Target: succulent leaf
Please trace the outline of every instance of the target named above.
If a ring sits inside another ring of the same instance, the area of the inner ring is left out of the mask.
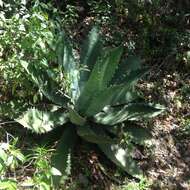
[[[122,53],[122,49],[120,46],[119,48],[115,48],[115,49],[111,51],[102,58],[104,59],[102,59],[96,63],[88,80],[77,102],[76,106],[77,110],[78,110],[84,114],[91,103],[93,96],[95,95],[102,90],[104,90],[105,89],[112,78],[115,71],[120,60],[120,58]]]
[[[125,84],[120,84],[122,85],[118,85],[112,86],[101,91],[97,93],[96,94],[92,99],[90,104],[88,106],[86,113],[89,116],[93,116],[99,112],[106,106],[110,105],[112,106],[116,105],[125,104],[129,103],[135,100],[139,97],[137,93],[138,92],[133,91],[130,87]]]
[[[119,61],[120,63],[121,56],[123,52],[123,48],[122,47],[119,47],[115,48],[110,51],[106,52],[102,59],[100,61],[101,68],[99,76],[99,89],[101,89],[101,90],[107,87],[109,84],[115,73],[115,72],[119,66]]]
[[[165,109],[164,107],[159,105],[155,105],[140,103],[133,103],[126,106],[110,107],[105,111],[97,114],[94,118],[95,118],[95,122],[100,123],[106,125],[115,125],[115,124],[123,122],[127,120],[137,120],[151,118],[156,116],[163,112]]]
[[[116,125],[126,121],[140,120],[156,116],[164,111],[164,107],[156,105],[141,103],[137,101],[139,97],[134,87],[138,79],[145,75],[148,70],[140,68],[140,58],[130,56],[123,64],[119,65],[120,60],[122,55],[123,49],[122,47],[115,48],[110,51],[102,51],[102,47],[97,28],[94,28],[90,33],[87,39],[83,45],[80,58],[79,65],[75,61],[73,54],[72,46],[65,35],[61,35],[59,41],[57,49],[59,68],[68,80],[69,86],[67,96],[60,93],[59,86],[54,79],[54,72],[49,69],[47,64],[45,69],[41,62],[37,65],[21,62],[21,64],[31,76],[33,80],[47,98],[56,104],[60,106],[58,109],[50,111],[43,111],[33,108],[23,113],[20,117],[11,114],[9,115],[25,127],[31,129],[37,133],[43,133],[51,131],[47,139],[53,140],[61,137],[56,153],[52,159],[53,166],[52,171],[56,174],[53,178],[53,182],[56,187],[59,183],[61,176],[69,173],[71,156],[71,151],[77,139],[77,135],[88,142],[97,144],[100,148],[110,160],[133,176],[139,177],[142,173],[132,157],[132,153],[129,147],[125,150],[118,145],[116,140],[118,133],[118,127],[124,133],[129,133],[132,137],[133,144],[138,143],[143,144],[144,140],[148,139],[149,135],[146,129],[132,126]],[[0,110],[9,110],[9,106],[0,108]],[[63,129],[62,124],[66,124]],[[55,129],[56,125],[61,125]],[[11,108],[15,108],[14,104]],[[20,113],[20,109],[17,111]]]
[[[68,114],[65,112],[61,112],[57,111],[53,112],[43,111],[37,110],[39,109],[32,108],[22,114],[19,118],[15,119],[15,120],[23,126],[37,133],[45,133],[50,131],[56,126],[65,124],[68,120]]]
[[[103,128],[99,127],[96,126],[96,127],[91,126],[87,125],[83,125],[85,126],[78,126],[77,128],[77,132],[80,137],[89,142],[99,144],[112,143],[116,140],[114,140],[106,134],[106,133]]]
[[[125,80],[127,84],[128,85],[132,87],[134,87],[134,86],[138,80],[148,73],[149,69],[145,68],[141,69],[140,69],[132,71],[128,74],[126,75]]]
[[[115,74],[113,78],[111,83],[114,84],[120,84],[126,82],[126,77],[129,73],[133,71],[140,70],[141,68],[141,62],[139,57],[135,56],[129,56],[126,60],[122,61],[119,68],[117,69]]]
[[[76,100],[79,95],[80,91],[79,93],[79,67],[75,60],[73,55],[73,51],[70,43],[66,36],[62,33],[62,34],[60,37],[57,50],[58,58],[58,62],[61,69],[62,73],[65,73],[70,84],[70,92],[69,97],[70,95],[73,101]]]
[[[151,139],[151,134],[149,130],[145,128],[135,125],[129,125],[131,126],[126,125],[123,129],[123,132],[126,133],[127,133],[132,136],[132,140],[134,143],[144,145],[145,142]]]
[[[71,173],[68,170],[70,169],[70,165],[69,167],[72,151],[77,139],[76,131],[74,127],[70,126],[66,127],[68,128],[65,128],[64,132],[60,140],[59,141],[58,146],[55,153],[52,158],[52,167],[56,169],[60,172],[61,172],[61,175],[57,175],[53,176],[53,184],[56,186],[58,186],[62,176],[65,176]]]
[[[73,109],[69,107],[68,109],[69,111],[69,117],[71,122],[76,125],[82,126],[86,123],[86,119],[81,116]]]
[[[142,176],[142,172],[138,166],[136,162],[137,161],[134,161],[129,150],[126,150],[120,147],[119,145],[115,144],[98,144],[98,145],[100,148],[108,158],[118,166],[131,175],[135,177],[140,178]]]
[[[96,27],[94,27],[90,32],[87,38],[84,42],[81,49],[80,64],[81,68],[80,69],[80,83],[79,83],[81,91],[83,89],[84,85],[87,81],[89,77],[90,73],[90,72],[98,59],[102,52],[102,45],[98,31],[98,28]]]

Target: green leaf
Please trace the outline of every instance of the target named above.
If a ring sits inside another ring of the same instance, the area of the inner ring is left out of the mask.
[[[60,37],[57,50],[58,58],[58,62],[61,69],[62,73],[65,73],[67,76],[67,80],[69,81],[70,87],[70,93],[69,95],[71,96],[72,100],[76,100],[79,95],[80,91],[79,93],[79,67],[74,58],[72,48],[70,43],[66,36],[62,33]]]
[[[137,70],[141,68],[141,61],[139,57],[137,56],[129,56],[126,61],[127,68],[127,72],[129,72]]]
[[[142,172],[137,165],[136,161],[134,161],[130,154],[130,151],[125,150],[118,145],[116,144],[98,144],[98,145],[100,148],[108,158],[118,166],[131,175],[138,178],[142,175]]]
[[[133,87],[140,78],[141,78],[149,72],[149,69],[145,68],[141,69],[140,69],[132,71],[128,74],[126,75],[125,79],[124,79],[129,86]]]
[[[106,125],[115,125],[115,124],[123,122],[127,120],[138,120],[150,118],[154,117],[158,115],[164,111],[166,109],[162,106],[158,105],[147,104],[141,103],[134,103],[126,106],[110,107],[109,107],[103,112],[98,113],[94,118],[95,118],[95,122],[100,123]]]
[[[132,125],[128,126],[127,124],[123,129],[123,132],[126,133],[130,134],[132,137],[132,141],[135,143],[141,144],[142,145],[147,141],[151,139],[151,135],[149,130],[145,128],[135,125],[130,124]]]
[[[137,121],[142,119],[151,118],[155,117],[162,113],[164,110],[165,112],[165,107],[158,104],[151,104],[139,103],[136,103],[132,104],[128,106],[127,105],[128,116],[128,120],[133,121]]]
[[[0,174],[4,169],[5,171],[7,167],[5,163],[6,161],[0,157]]]
[[[98,144],[103,143],[103,144],[106,143],[113,143],[114,141],[113,139],[108,136],[102,127],[98,127],[97,125],[96,127],[85,125],[83,126],[78,126],[77,128],[77,132],[80,137],[89,142]]]
[[[38,186],[40,190],[51,190],[51,189],[50,185],[45,182],[43,182],[43,181],[39,183]]]
[[[89,77],[90,73],[90,72],[98,59],[102,52],[102,46],[100,38],[97,27],[94,27],[89,34],[87,39],[85,40],[83,46],[82,44],[80,60],[80,66],[83,68],[80,68],[80,89],[82,90],[84,85],[87,81]]]
[[[64,131],[64,132],[59,142],[56,152],[52,158],[52,167],[56,169],[61,172],[62,175],[63,176],[57,175],[53,176],[53,184],[56,186],[58,186],[61,179],[61,177],[69,174],[70,172],[70,165],[69,167],[71,157],[71,153],[74,146],[76,142],[77,137],[76,132],[74,127],[70,126],[68,126]]]
[[[3,190],[17,190],[18,189],[17,182],[15,180],[7,179],[3,179],[5,180],[0,180],[0,189]]]
[[[60,125],[62,125],[68,121],[68,114],[65,112],[53,111],[55,112],[42,111],[32,108],[25,112],[23,115],[16,119],[15,120],[22,125],[27,128],[32,130],[37,133],[45,133],[52,130],[55,126]]]
[[[120,47],[118,48],[116,48],[105,55],[102,60],[97,62],[94,67],[88,81],[87,82],[83,90],[80,95],[76,105],[76,109],[85,114],[88,107],[91,103],[93,96],[95,95],[102,90],[105,89],[112,78],[115,71],[120,60],[120,59],[122,52],[122,48]]]
[[[122,84],[121,85],[117,85],[104,89],[106,90],[101,91],[94,96],[91,102],[88,106],[86,113],[88,116],[92,116],[96,114],[101,111],[102,111],[103,108],[108,105],[113,105],[111,106],[117,105],[129,103],[135,100],[139,97],[137,93],[132,90],[127,84]]]
[[[5,102],[0,103],[0,116],[2,117],[6,117],[12,119],[19,117],[21,113],[22,114],[25,110],[26,111],[29,105],[26,103],[22,101],[21,101],[11,100],[13,101]]]
[[[17,159],[21,162],[23,163],[26,159],[24,155],[20,152],[21,151],[17,149],[13,149],[9,152],[11,152],[11,155],[15,157],[15,159]]]
[[[22,61],[21,60],[21,64],[25,69],[31,76],[33,80],[39,88],[44,95],[50,100],[56,104],[63,106],[65,106],[68,100],[66,97],[59,94],[58,93],[58,86],[55,82],[50,76],[47,71],[38,65],[38,67],[33,64],[29,64],[28,62]]]
[[[81,126],[85,124],[86,123],[86,119],[80,116],[76,111],[71,108],[68,108],[69,112],[69,116],[70,120],[73,124]]]
[[[139,57],[135,56],[129,56],[126,60],[121,63],[119,69],[118,68],[115,74],[113,79],[112,80],[112,84],[116,84],[114,83],[120,84],[127,81],[125,79],[129,73],[135,71],[139,70],[140,72],[141,66],[141,62]]]
[[[120,134],[127,133],[131,138],[130,140],[134,143],[136,144],[145,145],[145,143],[150,142],[152,136],[149,129],[145,128],[133,123],[134,122],[127,122],[123,125],[112,125],[114,126],[105,125],[104,128],[109,132],[115,136],[118,136]]]
[[[105,54],[105,55],[102,60],[101,58],[99,65],[100,64],[101,69],[99,75],[99,89],[101,90],[107,87],[107,86],[111,80],[114,74],[118,67],[121,57],[121,56],[123,52],[123,48],[121,47],[117,47],[119,48],[115,48]]]

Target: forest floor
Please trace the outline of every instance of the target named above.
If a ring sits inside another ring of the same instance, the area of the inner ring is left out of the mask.
[[[152,135],[151,146],[144,149],[137,150],[137,155],[135,156],[138,160],[150,185],[148,189],[155,190],[190,190],[190,112],[190,77],[184,68],[171,63],[169,64],[164,64],[160,67],[155,68],[145,80],[140,81],[138,88],[142,91],[145,98],[150,101],[155,101],[161,103],[167,107],[166,111],[163,115],[151,121],[142,123],[143,126],[150,128]],[[123,181],[133,181],[135,180],[124,174],[122,178],[121,175],[117,175],[118,170],[107,160],[100,154],[94,152],[92,147],[84,148],[82,144],[76,148],[74,159],[73,172],[70,178],[67,179],[68,189],[74,189],[78,190],[87,189],[105,189],[109,190],[124,189],[122,186]],[[21,128],[19,137],[17,132],[15,132],[13,123],[8,125],[1,125],[1,128],[4,127],[5,131],[19,138],[19,148],[25,151],[33,143],[35,138],[34,135]],[[19,180],[23,180],[27,176],[32,175],[33,170],[30,164],[22,174],[18,171],[19,175]],[[1,140],[5,139],[7,138],[4,133]],[[176,68],[175,68],[170,65],[176,65]]]
[[[190,73],[190,66],[186,65],[183,63],[176,63],[172,57],[169,59],[164,60],[160,63],[156,63],[148,64],[152,70],[145,79],[139,82],[138,87],[143,93],[145,99],[165,105],[166,111],[163,115],[151,121],[141,123],[141,125],[149,129],[152,134],[151,146],[144,149],[139,148],[135,157],[139,161],[150,186],[146,189],[155,190],[190,190]],[[128,188],[123,186],[123,182],[127,182],[134,181],[134,179],[124,173],[124,174],[116,168],[106,159],[101,154],[93,152],[93,147],[88,147],[84,150],[83,143],[76,148],[74,155],[74,162],[71,175],[66,181],[67,186],[62,189],[75,190],[102,190],[131,190]],[[1,121],[0,137],[0,141],[7,141],[7,133],[19,138],[19,142],[18,146],[23,152],[27,152],[35,143],[35,139],[40,138],[23,129],[15,130],[15,124],[7,124]],[[25,180],[26,176],[30,176],[33,174],[34,170],[30,164],[24,167],[24,169],[20,168],[16,171],[18,180],[22,181]],[[137,190],[145,190],[145,187],[140,188]],[[76,32],[79,30],[77,27]],[[134,190],[138,189],[130,189]]]
[[[145,165],[145,172],[152,181],[152,189],[158,190],[156,189],[181,190],[190,190],[190,117],[189,113],[190,107],[190,76],[185,69],[184,71],[183,65],[175,64],[171,62],[166,62],[159,70],[155,70],[151,75],[148,81],[144,82],[146,87],[144,93],[151,94],[153,99],[163,103],[167,108],[167,113],[162,117],[156,119],[148,126],[153,128],[152,132],[153,136],[152,142],[154,146],[152,152],[152,156],[146,160]],[[148,87],[150,89],[147,91]]]

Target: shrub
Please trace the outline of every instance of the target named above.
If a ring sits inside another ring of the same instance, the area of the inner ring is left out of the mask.
[[[38,65],[24,61],[20,62],[31,77],[40,90],[55,106],[47,105],[48,109],[44,110],[35,108],[30,108],[19,117],[14,119],[25,127],[30,129],[37,133],[45,133],[61,135],[56,153],[52,159],[53,167],[57,169],[63,174],[68,170],[71,157],[71,152],[79,137],[87,142],[94,143],[104,152],[107,157],[124,170],[134,176],[139,177],[142,173],[137,164],[132,158],[132,148],[123,149],[119,142],[118,131],[129,134],[133,137],[132,140],[136,145],[146,139],[148,135],[147,131],[143,128],[128,126],[127,124],[121,125],[127,121],[134,121],[153,117],[159,114],[163,111],[163,107],[158,105],[146,104],[142,101],[138,101],[139,96],[134,87],[135,84],[139,78],[146,74],[147,69],[141,69],[138,57],[131,57],[120,65],[120,61],[123,50],[122,46],[109,50],[102,49],[101,41],[96,27],[90,33],[82,48],[79,63],[77,63],[73,55],[73,50],[69,41],[66,36],[62,34],[59,40],[57,51],[59,68],[68,82],[64,92],[60,92],[59,87],[53,77],[55,76],[52,70],[44,67],[39,64]],[[55,185],[59,183],[61,176],[54,176],[53,180]],[[58,132],[56,126],[61,126],[62,135]]]

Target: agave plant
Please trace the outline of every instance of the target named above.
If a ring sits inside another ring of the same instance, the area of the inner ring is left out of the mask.
[[[66,170],[71,155],[72,151],[78,137],[85,141],[97,144],[98,146],[110,160],[127,172],[132,176],[139,177],[142,173],[136,162],[132,157],[131,151],[120,146],[117,134],[117,128],[121,127],[121,123],[128,121],[134,121],[153,117],[161,113],[164,109],[160,106],[151,104],[146,104],[141,101],[137,101],[139,96],[135,90],[134,86],[138,79],[142,77],[148,70],[140,68],[140,64],[138,58],[132,57],[120,64],[121,57],[123,52],[123,48],[119,47],[108,50],[103,49],[97,28],[93,28],[88,37],[81,48],[80,57],[77,62],[74,57],[73,49],[68,39],[62,34],[59,41],[57,50],[58,58],[58,64],[60,70],[68,81],[68,86],[64,92],[59,92],[59,87],[54,79],[54,72],[43,68],[40,64],[34,65],[24,62],[21,63],[32,79],[39,88],[45,97],[51,101],[55,105],[53,109],[45,110],[34,108],[30,108],[15,120],[25,127],[30,129],[37,133],[46,133],[55,130],[57,126],[61,127],[63,130],[57,146],[57,150],[52,159],[52,163],[53,167],[59,170],[63,175]],[[129,133],[136,144],[146,138],[146,129],[133,126],[123,125],[123,133]],[[57,175],[53,179],[55,185],[59,184],[61,176]]]

